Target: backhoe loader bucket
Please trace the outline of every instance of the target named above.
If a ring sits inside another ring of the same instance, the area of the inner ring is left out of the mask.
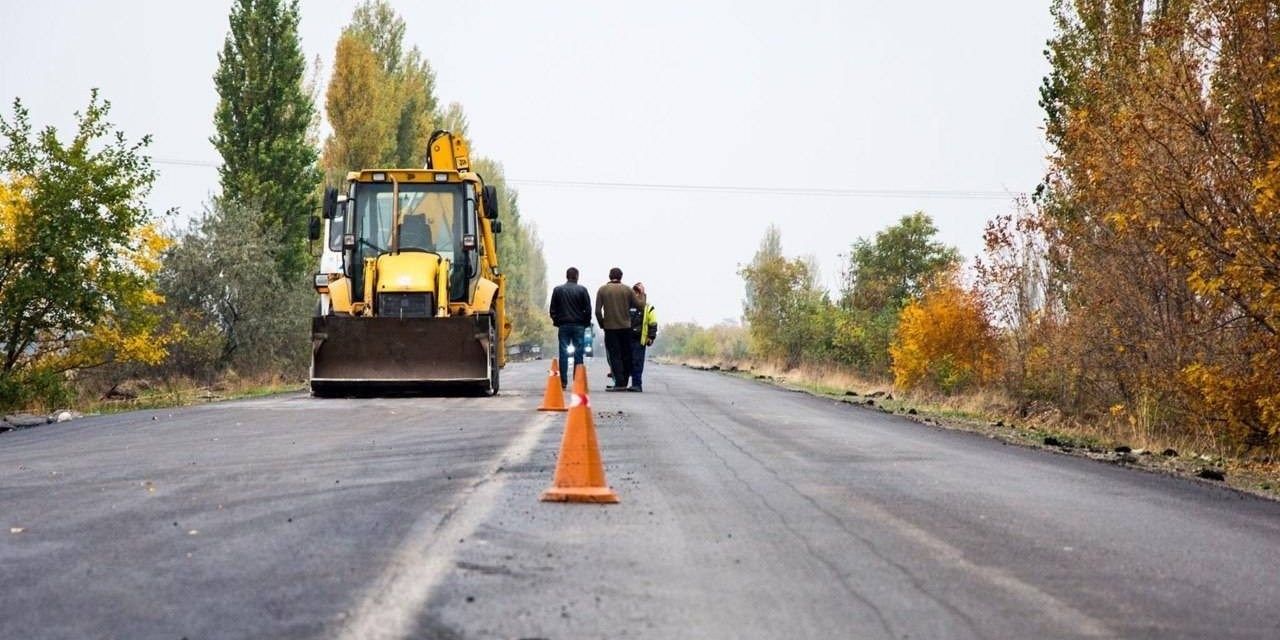
[[[313,348],[311,372],[311,391],[318,396],[390,391],[422,391],[464,386],[496,393],[497,387],[494,334],[490,317],[485,315],[438,318],[397,318],[326,316],[313,318]]]

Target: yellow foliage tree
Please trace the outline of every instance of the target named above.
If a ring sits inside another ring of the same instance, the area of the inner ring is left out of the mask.
[[[950,393],[972,386],[985,383],[993,377],[997,368],[996,343],[980,295],[961,286],[957,273],[952,272],[941,278],[918,299],[912,301],[901,312],[895,337],[890,347],[895,384],[902,389],[926,389]]]
[[[155,229],[150,210],[142,204],[155,176],[141,150],[149,140],[131,144],[105,121],[109,106],[94,93],[87,109],[79,114],[76,136],[64,144],[51,126],[36,134],[20,101],[15,101],[13,119],[0,118],[0,255],[0,407],[55,401],[63,396],[65,373],[116,362],[158,362],[165,354],[166,339],[157,333],[158,318],[153,309],[164,301],[154,288],[154,277],[169,241]]]
[[[395,118],[392,112],[392,91],[369,43],[348,31],[340,37],[336,49],[333,73],[326,95],[326,110],[333,133],[326,141],[322,162],[327,170],[329,183],[337,183],[347,171],[379,166],[384,158],[394,151]]]
[[[326,107],[333,132],[326,142],[322,160],[329,184],[336,184],[346,171],[378,166],[421,167],[428,139],[440,118],[435,92],[435,74],[417,46],[406,49],[404,45],[405,23],[386,0],[365,0],[356,7],[350,24],[344,29],[336,47],[333,72],[326,95]]]
[[[155,314],[166,299],[151,286],[138,287],[124,287],[117,291],[113,306],[115,311],[103,317],[84,334],[68,339],[62,347],[42,358],[36,365],[47,370],[64,371],[94,367],[113,362],[137,362],[152,365],[158,364],[166,357],[166,347],[175,336],[167,333],[156,333]],[[139,227],[130,242],[120,248],[122,264],[150,282],[161,269],[161,255],[172,245],[172,240],[160,232],[155,224],[147,224]],[[89,278],[99,277],[96,261],[89,268]]]
[[[1196,422],[1214,427],[1227,445],[1280,445],[1280,185],[1280,20],[1273,0],[1181,0],[1152,7],[1137,0],[1114,3],[1056,2],[1059,33],[1049,48],[1054,70],[1042,91],[1050,140],[1056,148],[1049,187],[1052,226],[1056,229],[1070,286],[1074,333],[1087,337],[1074,351],[1083,355],[1080,369],[1089,380],[1082,388],[1089,397],[1115,394],[1125,403],[1155,393],[1161,412],[1160,420],[1174,430]]]
[[[32,228],[33,212],[30,203],[31,195],[35,181],[29,176],[14,175],[6,179],[0,179],[0,248],[6,252],[18,253],[23,250],[28,238],[21,231]]]

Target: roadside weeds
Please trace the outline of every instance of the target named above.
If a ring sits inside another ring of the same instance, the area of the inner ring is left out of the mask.
[[[129,397],[104,397],[86,401],[84,410],[85,414],[106,414],[140,410],[190,406],[228,400],[252,398],[286,392],[303,390],[306,386],[304,382],[273,377],[260,379],[238,378],[223,380],[211,385],[200,385],[188,380],[166,381],[156,385],[143,385]]]
[[[184,407],[230,400],[246,399],[303,390],[305,383],[277,378],[260,379],[229,379],[210,385],[201,385],[189,380],[170,380],[155,384],[145,381],[134,381],[126,392],[120,392],[118,385],[101,397],[81,398],[75,405],[77,409],[38,407],[34,410],[0,416],[0,432],[66,422],[89,415],[101,415],[143,410]]]

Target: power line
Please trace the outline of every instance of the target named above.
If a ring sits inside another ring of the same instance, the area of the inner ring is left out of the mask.
[[[871,189],[816,187],[789,187],[742,185],[712,185],[665,183],[640,183],[574,180],[524,179],[510,179],[506,182],[518,186],[575,189],[650,191],[724,194],[859,198],[924,199],[979,200],[996,200],[1007,201],[1027,194],[1018,192],[985,190],[939,189]],[[153,164],[191,167],[214,168],[220,165],[216,162],[157,157],[152,159]]]
[[[1025,194],[1004,191],[937,189],[870,189],[811,187],[795,187],[641,183],[547,180],[537,179],[510,179],[506,182],[520,186],[599,189],[614,190],[666,191],[764,195],[887,198],[919,198],[1001,200],[1008,200]]]
[[[153,157],[151,160],[153,164],[164,165],[170,165],[194,167],[206,167],[215,168],[219,166],[217,162],[208,161],[188,160],[171,158]]]

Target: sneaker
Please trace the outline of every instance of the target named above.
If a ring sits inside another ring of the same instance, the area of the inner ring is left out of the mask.
[[[642,387],[638,386],[632,386],[627,388],[627,391],[634,392],[642,392]]]
[[[605,388],[607,392],[616,392],[627,391],[627,388],[621,388],[614,386],[609,386]]]

